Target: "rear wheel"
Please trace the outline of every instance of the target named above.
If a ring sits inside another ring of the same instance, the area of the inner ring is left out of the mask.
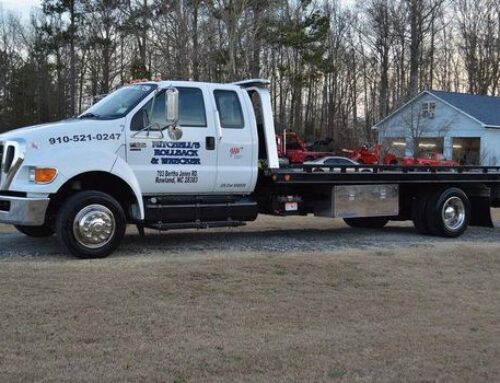
[[[379,229],[383,228],[389,221],[389,219],[384,217],[368,217],[366,218],[344,218],[344,222],[348,225],[354,228],[360,228]]]
[[[426,223],[430,233],[439,236],[454,238],[463,234],[467,228],[470,220],[471,212],[470,202],[467,196],[461,189],[455,188],[451,188],[439,191],[432,195],[427,204],[426,209]]]
[[[55,232],[54,228],[50,226],[46,225],[38,226],[29,226],[15,225],[15,228],[21,233],[31,237],[40,238],[48,237],[52,236]]]
[[[80,258],[103,258],[111,254],[120,244],[126,229],[126,217],[120,204],[112,197],[104,193],[96,191],[83,191],[69,198],[62,206],[57,217],[56,228],[58,238],[63,247],[67,249],[71,254]]]

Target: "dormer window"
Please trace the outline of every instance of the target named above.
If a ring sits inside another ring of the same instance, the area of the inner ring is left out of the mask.
[[[422,115],[424,118],[428,118],[432,119],[435,117],[436,103],[434,102],[423,102],[422,105]]]

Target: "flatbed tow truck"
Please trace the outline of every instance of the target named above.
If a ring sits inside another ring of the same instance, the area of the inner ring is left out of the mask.
[[[361,228],[381,228],[392,220],[412,220],[419,233],[447,237],[458,237],[471,225],[493,227],[489,208],[500,207],[500,167],[473,167],[457,166],[435,167],[390,165],[330,166],[321,164],[322,171],[317,173],[315,165],[294,165],[280,167],[270,98],[267,80],[249,80],[231,84],[223,84],[169,81],[139,83],[126,86],[109,95],[76,119],[11,131],[0,136],[1,177],[0,182],[0,223],[13,224],[21,232],[29,236],[48,237],[55,234],[64,249],[76,256],[84,258],[101,258],[110,254],[121,244],[127,224],[135,224],[142,233],[145,228],[164,230],[237,226],[256,219],[260,213],[281,216],[314,214],[320,217],[343,218],[348,225]]]

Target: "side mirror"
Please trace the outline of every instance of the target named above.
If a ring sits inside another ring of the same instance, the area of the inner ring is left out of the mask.
[[[176,126],[179,120],[179,93],[177,89],[173,87],[169,87],[165,92],[165,113],[166,125],[170,127],[171,126]]]

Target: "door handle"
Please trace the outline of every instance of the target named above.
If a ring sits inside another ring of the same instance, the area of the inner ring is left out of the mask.
[[[206,150],[215,150],[215,137],[214,137],[208,136],[210,137],[206,137]]]

